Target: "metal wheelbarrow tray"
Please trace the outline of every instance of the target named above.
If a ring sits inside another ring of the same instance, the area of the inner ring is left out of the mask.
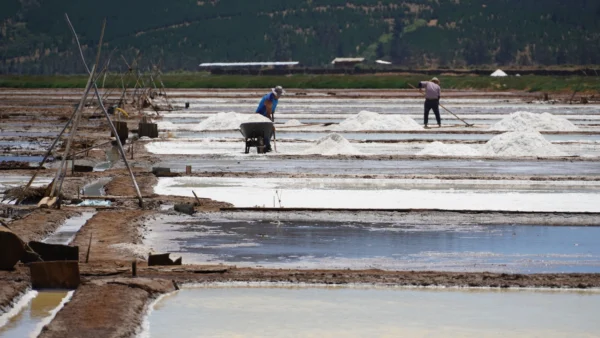
[[[257,153],[264,153],[265,148],[264,139],[267,138],[271,139],[273,132],[274,128],[272,122],[249,122],[247,123],[242,123],[240,126],[240,131],[243,136],[245,140],[245,153],[249,153],[250,147],[257,147]]]

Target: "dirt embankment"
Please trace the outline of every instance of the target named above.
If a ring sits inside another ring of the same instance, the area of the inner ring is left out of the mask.
[[[57,315],[51,323],[45,327],[39,337],[47,338],[52,337],[60,338],[65,337],[133,337],[139,331],[146,309],[152,298],[159,294],[173,291],[177,288],[171,281],[163,280],[128,279],[114,279],[89,282],[79,287],[71,300]]]
[[[393,286],[433,286],[462,287],[525,288],[529,287],[544,288],[564,288],[577,289],[600,288],[600,274],[571,273],[541,274],[515,274],[480,272],[463,273],[459,272],[411,271],[359,270],[301,270],[240,268],[221,266],[184,266],[182,267],[157,269],[153,267],[140,268],[138,274],[148,278],[166,278],[174,280],[180,283],[235,282],[262,282],[324,284],[336,284],[340,285],[357,283],[362,284]]]
[[[24,293],[29,286],[29,281],[9,281],[0,279],[0,314],[7,312],[11,307],[18,296]]]
[[[48,209],[34,209],[31,213],[24,217],[8,224],[11,230],[21,238],[24,242],[35,241],[40,241],[53,232],[69,218],[79,213],[77,211],[61,209],[62,210]]]
[[[114,177],[105,187],[106,195],[119,196],[136,196],[136,192],[128,172],[120,172],[119,175]],[[134,174],[140,191],[143,196],[152,195],[154,186],[157,182],[156,176],[149,172],[136,171]]]
[[[140,244],[142,240],[140,228],[140,221],[146,216],[151,215],[154,211],[142,210],[100,210],[79,230],[72,244],[80,247],[80,262],[85,262],[86,254],[89,244],[90,236],[92,236],[92,243],[90,253],[90,262],[106,261],[117,262],[129,262],[138,258],[139,254],[136,254],[134,250],[136,244]]]

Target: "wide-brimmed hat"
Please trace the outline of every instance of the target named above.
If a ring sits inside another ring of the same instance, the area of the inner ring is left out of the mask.
[[[437,77],[433,77],[431,80],[431,82],[433,82],[437,84],[441,83],[440,82],[438,78]]]
[[[274,88],[272,88],[272,92],[278,96],[281,96],[285,94],[285,92],[281,86],[277,86]]]

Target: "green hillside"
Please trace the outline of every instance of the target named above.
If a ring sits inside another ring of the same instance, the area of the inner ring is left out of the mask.
[[[112,70],[125,69],[121,54],[130,62],[139,52],[142,66],[159,63],[164,71],[197,70],[200,62],[288,60],[300,61],[304,66],[325,66],[336,56],[363,56],[370,60],[385,59],[406,67],[461,67],[475,65],[600,65],[600,0],[414,0],[407,2],[384,0],[270,0],[208,0],[204,1],[174,0],[170,1],[140,0],[90,2],[78,0],[3,0],[0,4],[0,73],[29,74],[83,73],[74,43],[64,19],[64,13],[68,13],[91,60],[99,37],[102,19],[107,18],[105,56],[114,50],[111,65]]]

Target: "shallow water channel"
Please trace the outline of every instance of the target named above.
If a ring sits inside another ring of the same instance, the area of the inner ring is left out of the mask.
[[[44,243],[53,244],[68,245],[75,237],[77,233],[84,224],[91,218],[96,214],[95,210],[94,212],[84,212],[80,215],[72,217],[68,219],[52,234],[43,240]]]
[[[600,292],[483,290],[479,289],[431,289],[336,287],[235,287],[216,286],[212,287],[186,288],[164,298],[157,303],[149,319],[149,337],[237,337],[422,337],[500,337],[523,336],[550,337],[590,337],[600,333],[600,322],[596,317],[600,307]]]
[[[48,324],[55,314],[70,297],[72,292],[60,290],[55,291],[31,291],[24,296],[9,313],[5,314],[0,317],[0,337],[14,338],[37,337],[44,325]]]
[[[182,218],[164,217],[147,223],[150,232],[145,243],[158,252],[171,252],[176,256],[182,255],[185,264],[205,262],[267,267],[325,269],[363,269],[376,268],[390,270],[484,271],[531,273],[552,272],[600,272],[600,227],[508,225],[493,225],[481,226],[474,224],[446,225],[404,224],[400,218],[397,223],[375,223],[308,221],[250,221],[230,219],[205,220],[197,218]]]

